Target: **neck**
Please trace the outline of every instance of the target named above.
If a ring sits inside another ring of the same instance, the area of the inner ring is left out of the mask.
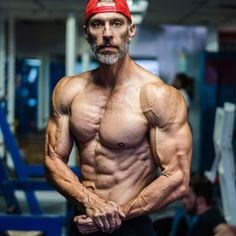
[[[115,63],[111,65],[101,64],[100,65],[97,71],[97,75],[96,76],[100,84],[105,87],[114,88],[118,86],[125,84],[127,80],[128,81],[131,74],[131,73],[133,62],[130,57],[128,53],[126,53],[123,58],[122,58]]]

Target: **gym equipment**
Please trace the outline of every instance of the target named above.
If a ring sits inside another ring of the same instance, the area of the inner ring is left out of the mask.
[[[10,128],[7,122],[5,110],[5,103],[0,100],[0,126],[3,136],[5,145],[12,159],[16,176],[15,178],[11,178],[9,174],[4,160],[0,156],[0,191],[4,196],[7,207],[8,208],[13,210],[14,215],[0,214],[0,230],[37,230],[46,232],[48,236],[60,236],[63,226],[70,216],[71,215],[44,215],[39,202],[35,194],[35,191],[54,190],[47,182],[44,177],[44,168],[40,165],[26,165],[23,157],[20,151],[16,140],[10,129]],[[15,195],[15,190],[23,190],[31,213],[30,215],[19,214],[22,213],[20,205]],[[72,170],[79,176],[79,171],[77,167]]]
[[[64,221],[63,217],[61,216],[55,216],[47,215],[49,216],[23,215],[2,215],[1,213],[0,218],[0,230],[3,231],[11,230],[24,231],[36,231],[45,232],[47,236],[61,236],[62,234],[62,228]]]
[[[215,155],[214,144],[212,136],[214,132],[214,127],[215,115],[217,107],[223,107],[225,102],[235,103],[235,99],[236,63],[236,53],[222,52],[213,53],[204,51],[201,55],[200,72],[199,90],[200,106],[200,130],[198,142],[199,142],[199,171],[211,170]]]
[[[234,156],[233,152],[232,141],[234,127],[234,123],[235,113],[236,108],[235,104],[226,102],[224,104],[224,108],[218,107],[216,111],[214,130],[213,137],[214,145],[216,156],[213,164],[211,170],[205,173],[208,178],[212,181],[214,181],[218,172],[219,173],[221,194],[223,203],[223,209],[225,218],[228,223],[235,225],[236,223],[236,206],[235,202],[236,196],[236,182]]]

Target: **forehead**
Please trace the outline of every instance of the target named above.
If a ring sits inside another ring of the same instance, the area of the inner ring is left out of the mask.
[[[92,16],[89,21],[94,20],[101,20],[108,21],[114,19],[122,19],[127,21],[127,19],[123,14],[115,12],[105,12],[103,13],[98,13]]]

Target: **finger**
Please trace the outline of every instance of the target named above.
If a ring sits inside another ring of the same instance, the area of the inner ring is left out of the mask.
[[[110,225],[110,229],[109,231],[110,233],[119,228],[121,224],[121,220],[120,216],[118,212],[113,212],[113,214],[110,214],[108,217],[108,221]]]
[[[99,230],[97,229],[99,228],[87,228],[82,226],[82,227],[77,225],[77,227],[80,233],[84,235],[93,233]]]
[[[87,233],[85,234],[89,234],[94,233],[98,231],[97,227],[96,229],[92,229]]]
[[[85,215],[77,215],[79,216],[74,216],[73,220],[77,220],[77,221],[81,219],[84,219],[89,218]]]
[[[111,227],[110,228],[109,233],[111,233],[117,229],[120,228],[121,222],[121,220],[119,214],[116,212],[110,220]]]
[[[110,205],[114,207],[115,207],[116,211],[118,211],[120,216],[120,217],[125,218],[126,215],[125,214],[123,208],[118,205],[117,204],[113,202],[109,202]]]
[[[110,214],[106,214],[106,216],[100,216],[100,220],[102,221],[104,228],[104,232],[109,232],[112,227],[112,223],[110,219],[111,217],[111,215]]]
[[[87,225],[88,223],[89,222],[85,219],[78,217],[74,217],[73,221],[78,224],[81,225]]]
[[[103,222],[100,218],[101,217],[95,216],[92,218],[94,222],[97,226],[99,229],[100,230],[103,232],[105,232],[105,230]]]
[[[122,208],[120,207],[118,208],[119,214],[122,218],[123,218],[127,217],[126,216]]]
[[[122,221],[119,214],[117,212],[114,217],[114,218],[116,225],[116,229],[118,229],[121,225]]]
[[[87,234],[92,233],[98,231],[98,228],[94,222],[89,218],[86,219],[88,220],[84,220],[84,218],[81,222],[81,218],[77,221],[79,222],[75,222],[76,225],[80,233],[81,232],[83,234]]]
[[[109,217],[109,222],[112,227],[111,226],[110,232],[114,231],[114,230],[119,228],[121,224],[122,220],[125,216],[125,215],[122,208],[120,206],[113,202],[109,202],[109,205],[114,209],[111,215],[111,217]]]

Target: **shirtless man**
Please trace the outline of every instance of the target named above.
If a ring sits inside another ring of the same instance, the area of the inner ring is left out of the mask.
[[[45,168],[48,179],[60,193],[75,203],[77,208],[81,212],[74,216],[75,231],[69,235],[89,234],[94,235],[103,235],[113,232],[111,235],[123,236],[128,235],[154,235],[151,222],[147,217],[148,213],[156,211],[187,193],[188,191],[192,141],[191,134],[187,120],[187,109],[183,98],[176,89],[165,84],[157,77],[135,63],[128,54],[128,47],[135,34],[136,28],[132,21],[129,9],[125,0],[113,1],[107,1],[90,0],[86,10],[86,22],[84,28],[85,37],[91,46],[92,50],[100,65],[97,69],[79,75],[66,77],[59,81],[52,96],[52,115],[48,122],[46,133]],[[80,168],[81,174],[79,179],[67,165],[74,141],[79,151]],[[157,178],[156,174],[159,167],[162,173]]]

